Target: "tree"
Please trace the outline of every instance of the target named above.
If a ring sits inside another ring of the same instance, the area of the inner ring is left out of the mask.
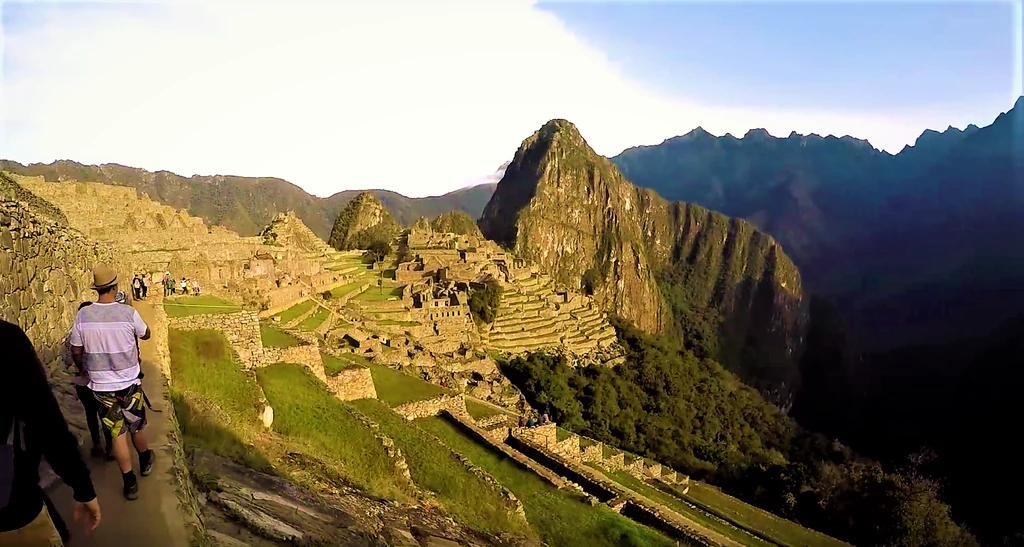
[[[382,264],[387,255],[391,252],[391,245],[387,240],[381,239],[374,239],[367,247],[367,252],[370,254],[374,261],[375,266],[380,269],[379,289],[382,295],[383,289],[383,269]]]

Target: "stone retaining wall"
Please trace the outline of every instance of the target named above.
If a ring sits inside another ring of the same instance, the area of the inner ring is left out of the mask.
[[[370,370],[365,368],[351,368],[342,371],[335,376],[326,378],[326,384],[335,397],[343,401],[370,398],[376,399],[377,395]]]
[[[566,486],[566,482],[563,478],[533,461],[526,456],[501,442],[494,439],[485,431],[474,425],[460,415],[446,411],[442,411],[441,416],[454,424],[470,436],[486,446],[503,454],[512,460],[521,467],[536,474],[543,479],[557,488],[561,489]]]
[[[468,414],[466,409],[464,396],[461,393],[456,395],[443,395],[426,400],[407,403],[394,408],[395,412],[409,420],[438,415],[443,411],[448,411],[453,414],[464,415]]]
[[[346,406],[344,411],[348,411],[353,415],[362,423],[371,430],[374,436],[381,444],[389,458],[393,460],[395,468],[405,481],[413,492],[419,493],[423,492],[416,485],[412,479],[409,470],[407,462],[400,450],[395,444],[393,440],[382,432],[379,425],[374,422],[369,418],[354,408]]]
[[[266,364],[264,357],[265,349],[262,343],[258,313],[250,311],[242,311],[237,313],[227,314],[192,315],[169,319],[169,327],[185,330],[199,330],[210,329],[222,332],[246,369]]]
[[[275,363],[290,363],[299,364],[307,367],[319,379],[326,384],[327,380],[324,370],[322,358],[319,349],[316,345],[303,345],[283,348],[271,347],[265,347],[263,351],[264,355],[263,364],[267,365]]]

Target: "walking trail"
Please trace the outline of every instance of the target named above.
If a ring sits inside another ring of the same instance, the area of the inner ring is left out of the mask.
[[[102,519],[97,529],[86,535],[80,523],[72,522],[72,497],[70,489],[58,481],[48,492],[68,526],[72,536],[67,547],[97,547],[115,545],[144,545],[148,547],[187,547],[189,543],[189,530],[175,490],[176,480],[173,473],[173,452],[169,440],[169,424],[170,401],[167,395],[166,379],[162,373],[155,340],[159,339],[155,329],[166,329],[166,324],[156,324],[154,306],[159,298],[150,297],[150,301],[135,301],[134,305],[154,333],[150,340],[140,342],[144,376],[143,385],[154,407],[162,412],[147,411],[148,424],[145,430],[150,447],[157,454],[153,472],[147,477],[139,477],[139,499],[132,501],[125,500],[122,493],[122,480],[116,463],[88,457],[88,444],[83,449],[101,506]],[[134,469],[138,475],[137,455],[133,448]]]

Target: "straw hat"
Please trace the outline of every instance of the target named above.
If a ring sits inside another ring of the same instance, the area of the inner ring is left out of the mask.
[[[115,285],[118,281],[117,274],[113,269],[108,266],[102,264],[93,269],[94,283],[91,288],[95,290],[101,290]]]

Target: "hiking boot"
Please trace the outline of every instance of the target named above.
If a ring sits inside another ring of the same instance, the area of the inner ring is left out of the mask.
[[[123,490],[124,497],[128,500],[134,500],[138,498],[138,494],[139,490],[137,481],[130,484],[125,484]]]
[[[150,449],[143,453],[139,454],[140,464],[140,476],[147,476],[151,473],[154,466],[155,455],[152,449]]]

